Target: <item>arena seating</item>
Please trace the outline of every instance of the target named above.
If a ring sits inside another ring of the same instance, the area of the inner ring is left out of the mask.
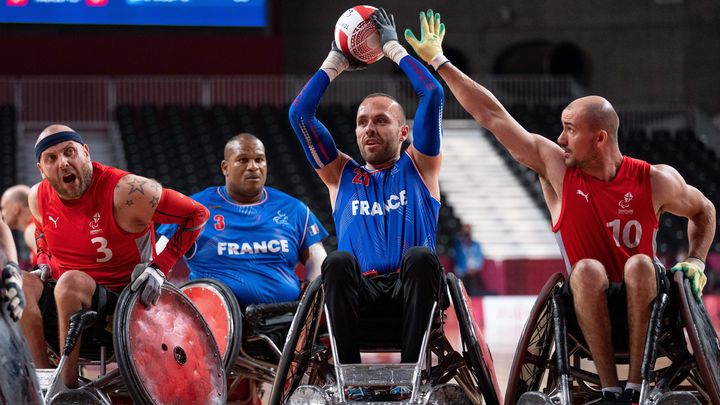
[[[662,163],[670,165],[677,169],[687,182],[702,191],[716,206],[720,206],[720,190],[716,180],[720,177],[720,159],[714,151],[702,142],[690,128],[683,128],[673,131],[666,129],[655,129],[649,132],[642,128],[621,128],[619,136],[620,149],[622,153],[656,164]],[[543,135],[556,142],[562,130],[559,117],[566,104],[553,105],[541,104],[530,105],[526,104],[515,104],[508,107],[509,112],[529,131]],[[676,254],[687,246],[687,220],[665,213],[661,218],[660,230],[657,239],[657,247],[658,255],[673,260]],[[538,205],[544,208],[545,204],[536,174],[523,166],[517,164],[508,153],[491,134],[486,134],[511,169],[525,186]],[[717,235],[710,251],[720,254],[720,242]]]
[[[249,132],[256,135],[264,142],[268,159],[268,175],[267,184],[295,196],[310,206],[331,235],[325,243],[328,250],[336,249],[337,244],[329,199],[326,189],[307,161],[287,118],[288,106],[280,107],[265,105],[251,107],[247,105],[202,107],[194,105],[188,106],[169,105],[165,106],[146,105],[141,107],[125,105],[117,107],[115,114],[125,151],[128,170],[158,180],[165,186],[190,194],[197,192],[211,185],[225,184],[219,167],[225,142],[234,135],[241,132]],[[338,104],[331,104],[318,109],[318,116],[334,135],[338,148],[361,162],[354,134],[354,110]],[[442,197],[437,250],[440,256],[447,254],[461,225],[452,208]]]
[[[14,106],[8,105],[0,105],[0,163],[0,190],[4,190],[12,185],[16,184],[16,169],[17,165],[16,156],[17,143],[16,138],[16,123],[15,110]]]

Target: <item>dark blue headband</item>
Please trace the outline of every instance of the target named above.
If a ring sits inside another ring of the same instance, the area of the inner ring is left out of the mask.
[[[34,149],[37,161],[39,162],[43,151],[50,147],[66,141],[74,141],[80,143],[81,145],[85,143],[84,142],[79,134],[75,132],[71,131],[63,131],[48,136],[37,143]]]

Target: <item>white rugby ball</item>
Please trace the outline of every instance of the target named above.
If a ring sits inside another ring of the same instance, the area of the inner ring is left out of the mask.
[[[374,63],[383,57],[381,42],[379,33],[370,19],[370,17],[377,8],[366,5],[359,5],[345,11],[337,21],[334,34],[334,39],[337,46],[344,54],[350,56],[359,61],[368,64]]]

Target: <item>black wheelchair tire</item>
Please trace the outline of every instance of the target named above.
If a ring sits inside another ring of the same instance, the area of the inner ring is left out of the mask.
[[[488,367],[480,347],[479,339],[475,332],[473,319],[468,304],[464,298],[462,282],[453,274],[449,273],[447,277],[449,292],[458,321],[463,345],[463,356],[468,367],[475,380],[477,387],[488,405],[498,405],[500,401],[493,382],[492,372]]]
[[[269,404],[274,405],[284,404],[298,387],[311,359],[324,304],[324,298],[321,286],[321,278],[319,277],[310,283],[301,300],[291,325],[283,350],[272,389]],[[302,331],[306,332],[305,339],[299,343]]]
[[[703,304],[698,304],[692,292],[689,280],[685,280],[682,272],[675,272],[674,279],[680,303],[680,314],[691,345],[700,376],[705,384],[706,391],[709,396],[708,400],[715,405],[720,405],[720,342]]]
[[[505,398],[505,405],[514,405],[525,392],[539,391],[544,375],[553,365],[551,361],[551,352],[553,344],[552,311],[551,297],[559,291],[564,281],[564,276],[559,272],[550,277],[539,293],[522,332],[511,367]],[[529,371],[530,377],[526,379],[521,378],[522,369]]]

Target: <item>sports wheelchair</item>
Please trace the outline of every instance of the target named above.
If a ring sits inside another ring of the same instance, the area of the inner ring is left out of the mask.
[[[339,404],[352,402],[345,393],[347,387],[364,387],[370,395],[363,402],[430,404],[480,404],[483,398],[489,404],[500,404],[502,400],[495,375],[491,355],[481,333],[475,324],[468,304],[469,300],[462,284],[453,274],[447,274],[443,298],[436,302],[427,326],[418,362],[394,364],[340,364],[337,360],[336,344],[328,318],[320,278],[316,279],[305,292],[292,323],[279,365],[271,393],[270,404]],[[367,334],[360,343],[362,352],[399,351],[399,333],[390,340],[386,336],[398,330],[397,319],[362,319],[360,328]],[[462,343],[461,354],[453,348],[444,333],[445,311],[449,306],[448,294],[458,320]],[[390,395],[390,386],[410,386],[412,391],[408,399]],[[383,331],[384,338],[372,335],[371,330]]]
[[[235,403],[252,404],[259,404],[262,394],[262,384],[273,384],[277,367],[286,335],[299,301],[268,304],[258,304],[250,305],[242,311],[236,298],[230,289],[221,282],[213,279],[195,279],[180,287],[201,313],[211,329],[219,347],[228,380],[228,399]]]
[[[133,292],[128,288],[123,291],[118,300],[113,317],[112,349],[111,353],[99,337],[90,335],[88,329],[97,317],[97,312],[84,310],[71,316],[68,332],[57,369],[53,370],[38,370],[41,381],[45,381],[45,404],[109,404],[113,402],[143,404],[224,404],[226,400],[226,383],[222,360],[217,346],[205,321],[185,295],[170,283],[164,283],[158,304],[147,307],[139,301],[140,292]],[[98,379],[90,380],[81,375],[81,387],[71,390],[62,383],[61,372],[66,366],[66,358],[74,349],[82,333],[80,368],[86,370],[94,366],[100,370]]]
[[[720,343],[703,305],[697,303],[691,291],[689,281],[683,279],[683,274],[678,272],[674,276],[669,295],[662,292],[655,300],[650,319],[641,368],[642,385],[639,404],[696,404],[701,403],[720,404]],[[598,374],[582,367],[581,359],[591,360],[590,353],[581,333],[568,331],[560,290],[566,279],[559,273],[552,276],[540,292],[526,324],[516,351],[505,396],[506,404],[569,404],[584,403],[600,396]],[[617,353],[616,358],[618,365],[629,362],[628,353]],[[662,363],[655,364],[658,357],[665,358]]]
[[[12,320],[4,305],[0,309],[0,371],[0,404],[16,404],[39,405],[43,403],[40,386],[34,366],[22,331],[18,323]]]

